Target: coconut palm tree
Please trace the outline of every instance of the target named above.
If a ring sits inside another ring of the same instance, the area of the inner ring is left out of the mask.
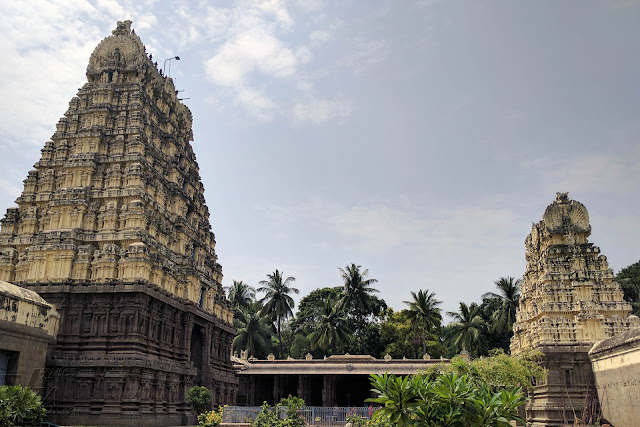
[[[242,281],[233,280],[233,285],[223,288],[226,290],[228,298],[231,303],[235,313],[237,313],[242,307],[246,307],[255,300],[256,293],[255,289]]]
[[[339,307],[351,316],[354,320],[355,334],[360,340],[360,350],[363,351],[361,338],[363,333],[366,319],[369,315],[374,314],[377,309],[377,299],[373,298],[373,294],[379,291],[371,287],[372,284],[377,282],[377,279],[371,278],[367,278],[368,274],[368,269],[361,271],[361,266],[353,263],[343,268],[339,269],[344,285],[341,297],[338,303]]]
[[[311,332],[308,337],[312,351],[313,350],[319,349],[326,353],[327,349],[335,349],[349,342],[351,332],[346,325],[346,319],[343,313],[332,299],[328,299],[321,303],[320,311],[320,315],[316,329]]]
[[[413,301],[402,301],[409,306],[407,316],[418,339],[422,342],[423,350],[423,354],[427,352],[427,340],[432,333],[440,329],[442,318],[439,306],[441,302],[435,298],[435,293],[427,291],[419,290],[417,294],[412,291],[411,293]]]
[[[260,303],[253,301],[244,306],[240,307],[234,319],[234,325],[237,331],[232,344],[234,352],[238,352],[242,350],[246,350],[249,356],[254,356],[260,358],[264,357],[269,350],[271,333],[271,318],[267,315],[262,315],[261,312],[262,307]]]
[[[502,277],[496,281],[494,283],[498,289],[499,293],[488,292],[483,295],[482,298],[497,299],[500,303],[500,307],[492,316],[492,320],[493,326],[496,331],[505,333],[509,335],[511,334],[513,324],[516,319],[516,313],[519,302],[521,286],[522,281],[509,276],[507,277]]]
[[[447,312],[448,315],[453,317],[455,321],[448,325],[447,339],[457,352],[465,349],[474,356],[478,356],[486,351],[486,342],[485,335],[487,330],[487,326],[481,315],[481,308],[475,303],[471,303],[468,307],[464,302],[460,302],[460,308],[458,312]]]
[[[292,309],[296,306],[293,298],[289,295],[292,293],[298,294],[300,290],[289,285],[296,280],[295,277],[288,277],[285,279],[283,273],[276,269],[273,273],[267,275],[268,279],[260,282],[263,286],[257,289],[260,292],[265,292],[265,296],[260,301],[264,306],[261,313],[270,315],[273,322],[275,322],[279,341],[279,352],[282,356],[282,350],[281,327],[282,322],[293,315]]]

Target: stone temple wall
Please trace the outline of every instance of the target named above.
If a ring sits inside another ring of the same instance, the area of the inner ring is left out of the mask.
[[[525,242],[527,263],[511,346],[512,353],[517,353],[525,348],[539,349],[544,353],[543,365],[550,371],[546,382],[535,387],[527,411],[527,419],[534,425],[559,425],[573,422],[574,416],[580,417],[590,401],[597,398],[588,352],[596,341],[624,332],[639,325],[639,318],[630,314],[631,306],[623,300],[623,293],[599,248],[588,241],[591,230],[588,211],[581,203],[569,199],[567,193],[558,193],[556,200],[548,206],[541,221],[533,226]]]
[[[27,386],[37,391],[41,391],[47,352],[49,344],[55,342],[59,324],[59,316],[54,307],[34,292],[0,280],[0,385],[16,385]]]
[[[87,69],[87,81],[70,102],[50,141],[45,143],[40,159],[26,177],[22,194],[0,222],[0,279],[31,289],[56,306],[60,316],[60,333],[47,361],[46,401],[57,420],[67,423],[150,425],[156,418],[161,425],[182,423],[189,412],[184,390],[197,383],[212,389],[216,404],[234,403],[237,381],[233,375],[230,357],[233,334],[231,307],[222,290],[222,271],[215,252],[215,241],[192,146],[191,111],[178,100],[173,81],[161,73],[128,20],[123,22],[93,50]]]
[[[636,427],[640,418],[640,406],[637,399],[640,395],[640,328],[635,328],[631,330],[595,344],[589,353],[595,376],[596,385],[603,416],[608,422],[617,427]]]

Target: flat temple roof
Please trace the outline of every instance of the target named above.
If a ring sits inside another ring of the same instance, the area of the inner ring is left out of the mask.
[[[382,374],[386,373],[398,375],[406,375],[415,374],[441,363],[448,364],[450,359],[377,359],[370,356],[346,356],[331,356],[326,359],[316,359],[300,360],[296,359],[278,360],[247,360],[235,359],[234,368],[237,375],[359,375]]]

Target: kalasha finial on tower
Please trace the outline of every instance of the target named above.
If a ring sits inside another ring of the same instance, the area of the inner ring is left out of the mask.
[[[123,21],[118,21],[117,24],[116,29],[112,30],[112,34],[115,35],[127,35],[131,33],[131,27],[132,21],[130,20],[127,20]]]
[[[556,195],[556,201],[560,203],[569,203],[568,192],[557,192]]]

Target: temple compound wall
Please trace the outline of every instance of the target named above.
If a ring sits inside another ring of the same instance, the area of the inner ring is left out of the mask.
[[[640,395],[640,327],[599,342],[595,344],[589,353],[593,368],[597,390],[603,416],[608,422],[617,427],[636,427],[640,418],[640,405],[638,405],[638,399]]]
[[[48,345],[55,342],[59,322],[59,316],[54,307],[34,292],[0,280],[0,385],[19,385],[32,388],[37,391],[41,391]]]
[[[541,221],[534,225],[525,242],[527,263],[510,351],[514,354],[525,348],[533,348],[544,352],[543,365],[548,371],[548,379],[543,383],[535,386],[526,410],[528,423],[535,426],[573,424],[574,418],[582,416],[585,409],[597,407],[597,397],[593,372],[588,353],[594,343],[638,327],[640,323],[638,317],[630,315],[631,305],[623,300],[623,293],[616,281],[605,256],[600,254],[600,249],[587,241],[591,231],[587,209],[581,203],[569,199],[567,193],[558,193],[556,200],[548,206]]]
[[[70,103],[51,140],[45,143],[40,159],[26,177],[22,194],[0,222],[0,279],[34,291],[55,306],[61,320],[56,343],[50,350],[47,362],[45,401],[55,422],[68,424],[137,425],[178,425],[191,413],[184,394],[191,385],[203,385],[212,390],[215,404],[234,403],[237,384],[230,359],[233,335],[232,311],[221,287],[222,270],[217,257],[198,167],[190,142],[193,138],[191,111],[179,101],[172,79],[163,75],[128,21],[123,22],[93,50],[86,72],[87,80]]]

